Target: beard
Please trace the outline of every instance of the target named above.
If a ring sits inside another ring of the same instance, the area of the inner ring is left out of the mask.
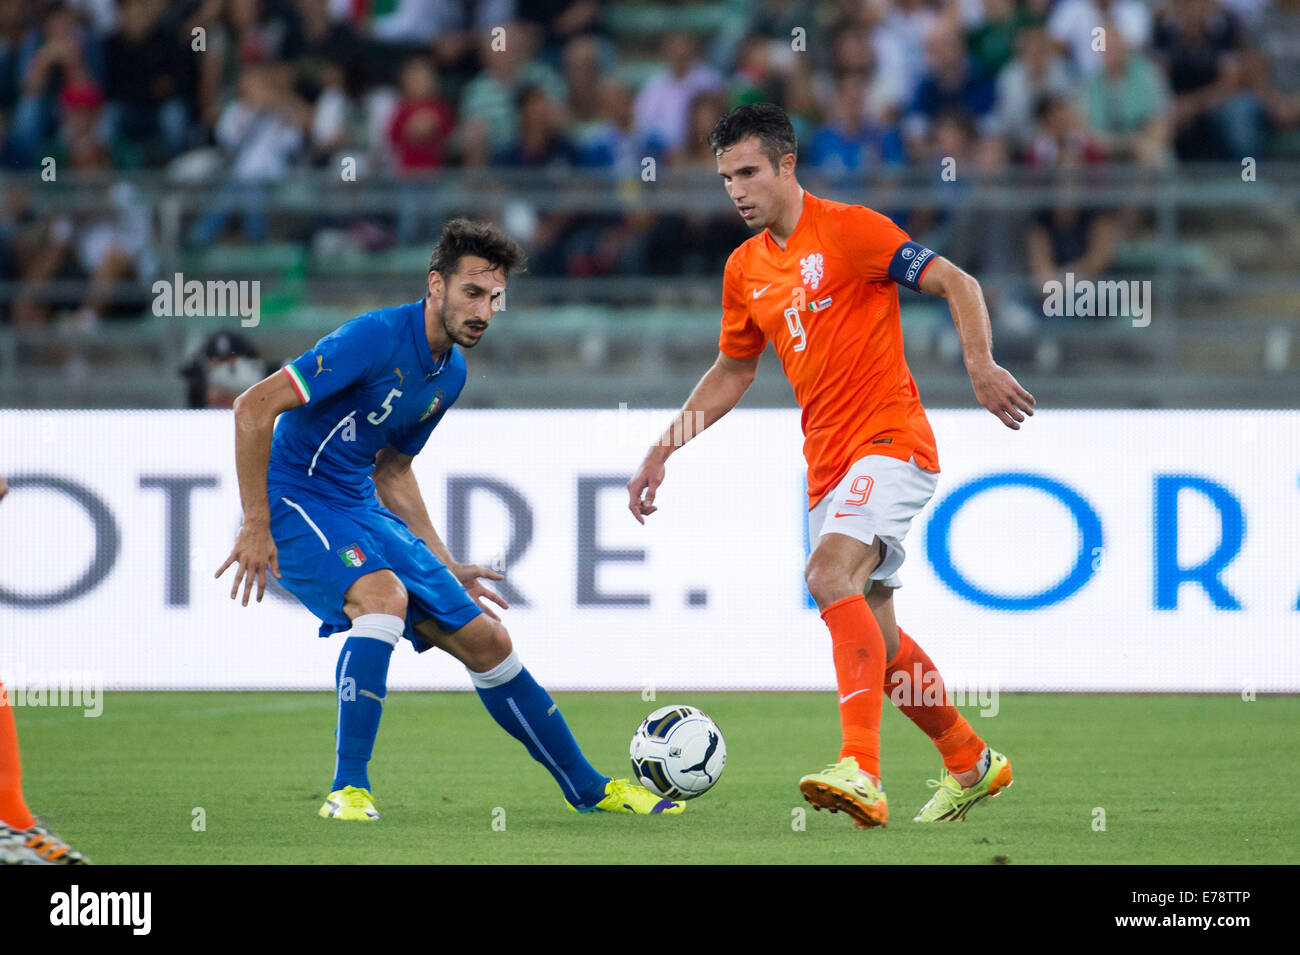
[[[472,335],[466,325],[455,323],[449,314],[445,298],[439,309],[439,319],[446,334],[454,343],[464,348],[472,348],[482,340],[482,334],[476,336]],[[485,327],[483,333],[487,332]]]

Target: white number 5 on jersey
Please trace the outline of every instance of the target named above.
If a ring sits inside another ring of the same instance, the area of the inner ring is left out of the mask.
[[[380,406],[384,409],[382,415],[376,411],[368,414],[367,419],[370,423],[377,426],[383,422],[393,410],[391,403],[393,399],[402,395],[402,391],[396,388],[392,388]]]

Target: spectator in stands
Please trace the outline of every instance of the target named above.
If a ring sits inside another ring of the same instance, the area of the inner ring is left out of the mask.
[[[75,10],[65,3],[54,3],[47,8],[39,31],[30,36],[16,66],[21,75],[21,93],[14,110],[5,147],[5,165],[29,169],[40,161],[40,152],[58,117],[57,105],[64,88],[70,84],[79,87],[78,97],[103,74],[99,43],[91,32],[81,24]]]
[[[576,167],[579,159],[578,151],[564,134],[559,111],[543,88],[529,85],[521,90],[518,97],[519,131],[516,141],[493,156],[492,165],[496,167],[522,169],[550,169]],[[539,274],[569,274],[569,243],[574,234],[589,227],[592,221],[582,213],[566,211],[562,209],[543,212],[536,229],[528,240],[529,256]]]
[[[306,91],[308,98],[314,98],[314,88],[319,89],[325,85],[324,73],[331,68],[342,70],[348,88],[353,91],[360,85],[370,85],[390,75],[391,61],[386,57],[383,63],[378,62],[378,56],[387,52],[382,50],[368,52],[360,37],[349,24],[332,18],[329,9],[329,0],[294,0],[300,38],[295,63],[297,85]]]
[[[600,116],[597,122],[579,131],[579,137],[576,143],[579,155],[578,164],[587,168],[608,170],[618,177],[640,179],[646,158],[653,158],[657,164],[665,159],[665,148],[662,142],[636,129],[633,119],[634,92],[629,84],[616,78],[608,78],[601,81],[599,88]]]
[[[968,51],[978,70],[983,75],[995,78],[1017,53],[1017,38],[1021,31],[1033,22],[1033,15],[1026,5],[1016,0],[983,0],[983,14],[981,19],[972,24],[966,39]]]
[[[21,84],[21,76],[19,66],[25,38],[28,34],[28,21],[32,15],[31,7],[25,5],[23,0],[0,0],[0,112],[7,116],[17,103]]]
[[[653,181],[641,178],[652,174],[657,180],[659,164],[666,161],[663,144],[648,138],[633,126],[634,91],[627,82],[610,77],[600,83],[601,118],[599,122],[584,129],[577,144],[580,167],[601,172],[618,181],[619,212],[586,214],[582,225],[569,240],[564,254],[568,275],[593,275],[644,272],[643,256],[645,237],[656,221],[656,215],[644,207],[645,190],[654,188]]]
[[[881,59],[867,32],[855,23],[836,33],[831,47],[832,53],[829,73],[823,73],[819,78],[818,99],[826,103],[832,103],[836,96],[837,78],[847,74],[856,75],[865,86],[863,104],[864,118],[877,125],[891,124],[897,121],[904,105],[903,91],[897,76],[890,76],[881,66]]]
[[[500,35],[508,47],[516,41],[516,5],[514,0],[478,0],[470,4],[462,0],[397,0],[390,4],[370,4],[371,8],[388,10],[372,19],[369,32],[376,41],[401,48],[396,59],[400,61],[412,53],[432,50],[441,76],[450,82],[453,94],[480,68],[478,60],[481,42],[496,39],[491,32],[497,28],[505,28]]]
[[[321,85],[317,90],[312,108],[310,135],[313,165],[341,168],[336,161],[353,141],[352,128],[355,105],[348,91],[346,74],[343,65],[329,64],[322,67],[319,77]]]
[[[1169,158],[1172,132],[1168,117],[1169,97],[1165,77],[1149,58],[1131,51],[1118,31],[1110,36],[1105,56],[1105,68],[1093,73],[1085,82],[1082,93],[1083,119],[1097,137],[1101,147],[1110,158],[1150,166],[1164,165]]]
[[[736,65],[731,78],[731,101],[733,105],[766,102],[780,102],[784,99],[780,74],[774,65],[772,53],[774,45],[779,49],[780,41],[775,43],[766,37],[755,33],[748,36],[741,42]]]
[[[946,20],[934,25],[926,42],[926,70],[916,91],[904,128],[915,155],[924,154],[924,142],[931,123],[942,111],[959,109],[973,117],[978,125],[991,114],[994,104],[994,87],[991,79],[981,73],[973,60],[967,53],[961,35],[954,24]]]
[[[7,282],[18,282],[27,272],[31,261],[38,254],[44,239],[44,225],[40,216],[31,204],[31,192],[27,186],[13,185],[6,190],[0,210],[0,280]],[[11,321],[11,300],[9,296],[0,297],[0,321]]]
[[[520,91],[516,105],[519,118],[518,135],[512,143],[492,157],[492,165],[510,168],[532,168],[536,169],[577,166],[579,158],[577,150],[565,134],[560,110],[541,86],[527,86]]]
[[[194,409],[205,408],[229,409],[240,394],[264,378],[274,370],[248,338],[238,332],[218,331],[210,334],[180,369],[180,373],[187,383],[187,407]]]
[[[205,121],[212,126],[219,122],[222,98],[239,87],[245,66],[269,64],[291,60],[298,55],[301,40],[294,11],[288,7],[282,8],[271,0],[204,0],[201,9],[187,24],[190,28],[201,27],[205,30],[207,51],[199,58],[200,80],[204,90]]]
[[[971,185],[980,166],[980,139],[974,118],[960,107],[950,107],[941,112],[930,126],[927,138],[920,144],[925,151],[913,157],[926,168],[929,179],[946,184],[940,205],[914,208],[904,218],[908,232],[922,242],[936,248],[950,248],[949,234],[953,209],[961,204],[961,196]]]
[[[603,49],[600,39],[591,34],[584,34],[571,39],[564,47],[562,57],[565,84],[568,90],[567,121],[572,127],[580,127],[597,122],[601,108],[600,97],[600,79],[608,67],[603,61]]]
[[[189,116],[185,94],[193,84],[193,64],[188,42],[178,35],[179,25],[165,20],[166,11],[162,0],[121,0],[117,29],[106,42],[106,68],[107,124],[112,139],[149,143],[159,140],[160,149],[147,150],[150,165],[156,165],[181,153],[189,144]]]
[[[755,11],[749,27],[751,34],[759,36],[770,42],[774,49],[783,48],[790,52],[797,30],[801,30],[805,51],[825,49],[828,45],[827,26],[824,10],[817,10],[810,16],[808,5],[797,0],[764,0]]]
[[[490,32],[483,34],[480,49],[481,72],[464,87],[458,112],[461,119],[456,139],[465,166],[485,166],[493,154],[508,148],[517,139],[519,118],[516,105],[520,92],[527,86],[541,87],[555,103],[567,100],[567,90],[563,79],[554,69],[534,58],[540,33],[532,24],[517,22],[507,27],[508,42],[505,49],[498,49]]]
[[[1107,157],[1101,144],[1084,123],[1078,108],[1070,97],[1049,94],[1041,99],[1036,110],[1036,123],[1033,137],[1028,148],[1026,159],[1030,164],[1046,168],[1068,167],[1072,169],[1103,162]]]
[[[1068,67],[1042,26],[1032,25],[1022,30],[1017,37],[1017,56],[1003,68],[997,78],[995,104],[991,129],[1007,140],[1015,154],[1022,154],[1034,137],[1035,107],[1046,96],[1066,96],[1073,90],[1073,81]]]
[[[1151,14],[1147,6],[1139,0],[1061,0],[1053,8],[1047,24],[1049,34],[1068,56],[1076,76],[1087,76],[1103,67],[1106,42],[1112,32],[1118,32],[1132,49],[1144,49],[1151,35]]]
[[[1236,159],[1260,155],[1266,129],[1266,114],[1259,96],[1251,89],[1242,59],[1243,37],[1237,18],[1216,0],[1178,0],[1164,4],[1156,19],[1154,47],[1167,69],[1174,98],[1175,147],[1180,160]]]
[[[224,154],[229,176],[210,210],[194,223],[186,238],[191,246],[206,246],[221,235],[235,211],[242,212],[244,236],[249,243],[267,240],[269,227],[264,201],[267,185],[284,178],[303,141],[303,134],[310,122],[310,110],[292,92],[288,65],[263,65],[246,66],[240,78],[240,96],[224,110],[216,130],[216,139]]]
[[[858,181],[868,181],[889,167],[904,163],[906,158],[901,136],[896,126],[876,125],[866,119],[866,77],[861,72],[844,72],[837,77],[832,99],[825,123],[814,133],[808,147],[807,165],[823,176],[838,178],[851,177]]]
[[[1283,143],[1283,150],[1289,156],[1300,156],[1300,136],[1296,133],[1300,124],[1300,0],[1275,0],[1268,7],[1260,10],[1252,36],[1252,45],[1259,53],[1260,62],[1252,64],[1256,86],[1261,92],[1273,127],[1289,140]]]
[[[712,274],[722,269],[731,251],[751,235],[749,230],[735,214],[729,210],[722,213],[702,212],[660,213],[645,240],[645,255],[650,274]],[[702,178],[717,175],[717,162],[709,137],[714,125],[727,108],[727,98],[722,91],[700,91],[689,104],[689,125],[680,147],[671,154],[670,163],[675,172]]]
[[[607,34],[602,22],[601,5],[593,0],[519,0],[517,16],[541,29],[541,59],[556,65],[561,61],[561,51],[566,51],[576,39],[587,39],[602,47]]]
[[[151,211],[133,185],[121,181],[110,188],[108,212],[61,215],[51,221],[43,243],[30,262],[24,274],[24,285],[15,300],[13,315],[16,324],[29,325],[45,323],[57,308],[76,308],[75,327],[83,333],[94,333],[103,315],[137,315],[148,300],[143,291],[157,274]],[[76,171],[104,171],[108,168],[107,153],[94,139],[74,143],[68,161]],[[87,291],[81,297],[51,292],[45,283],[60,278],[88,281]],[[60,356],[65,363],[72,355],[65,353]]]
[[[684,144],[690,128],[690,112],[692,100],[700,93],[724,90],[725,82],[715,69],[699,60],[693,36],[684,32],[671,32],[662,41],[660,58],[666,64],[648,80],[636,99],[634,113],[637,128],[645,134],[661,140],[670,151],[680,149]]]
[[[889,84],[888,94],[901,113],[912,103],[927,68],[927,44],[929,36],[940,22],[940,16],[928,0],[890,0],[890,2],[872,2],[858,5],[862,26],[868,30],[874,55],[879,64],[879,76]]]
[[[394,161],[396,175],[403,180],[425,179],[445,164],[445,153],[454,131],[454,117],[450,104],[438,94],[438,78],[432,58],[417,55],[406,60],[401,73],[401,97],[394,110],[387,131],[388,145]],[[419,189],[404,187],[396,224],[396,240],[401,245],[409,245],[432,228],[432,219],[425,211],[425,194]]]
[[[1040,210],[1034,217],[1025,236],[1030,270],[1035,286],[1036,299],[1034,311],[1046,318],[1042,305],[1048,282],[1066,282],[1065,273],[1073,273],[1075,280],[1102,278],[1111,266],[1121,231],[1120,221],[1115,213],[1080,206],[1081,198],[1071,184],[1063,183],[1058,189],[1059,201],[1053,208]],[[1036,354],[1036,362],[1041,370],[1050,370],[1060,363],[1061,351],[1059,344],[1054,338],[1046,337],[1040,341]]]
[[[445,162],[445,152],[454,130],[454,117],[451,105],[438,94],[438,78],[432,59],[421,56],[408,59],[403,67],[401,77],[401,96],[389,125],[388,136],[398,175],[404,177],[426,174],[443,166]]]

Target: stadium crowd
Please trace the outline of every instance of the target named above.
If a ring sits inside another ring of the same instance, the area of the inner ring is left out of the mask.
[[[831,180],[871,181],[906,167],[938,169],[947,158],[983,172],[1019,167],[1048,172],[1119,162],[1160,170],[1181,162],[1300,154],[1300,0],[857,0],[732,2],[716,27],[696,32],[675,29],[675,4],[666,4],[665,29],[647,45],[612,27],[608,5],[586,0],[79,0],[0,0],[0,116],[5,170],[37,174],[50,156],[61,170],[184,170],[216,181],[207,208],[187,224],[184,241],[193,250],[235,237],[254,244],[271,236],[264,190],[301,169],[336,167],[343,156],[357,159],[360,174],[420,183],[448,167],[591,170],[636,179],[647,156],[668,170],[713,170],[707,135],[719,113],[742,102],[776,101],[788,109],[800,139],[800,168]],[[627,212],[540,215],[526,239],[534,273],[560,275],[715,273],[747,231],[735,217]],[[147,281],[156,257],[151,218],[125,185],[112,195],[112,212],[93,221],[45,220],[32,211],[29,189],[14,186],[0,209],[0,276],[34,287],[59,275],[90,280],[78,312],[89,325],[110,308],[102,290],[121,278]],[[1070,267],[1084,275],[1102,272],[1130,216],[1072,207],[1067,198],[1034,216],[1016,246],[1036,280]],[[906,210],[904,227],[954,256],[996,248],[940,209]],[[385,242],[427,244],[432,226],[414,201],[385,226]],[[15,323],[43,322],[51,312],[50,297],[19,293],[8,312]]]

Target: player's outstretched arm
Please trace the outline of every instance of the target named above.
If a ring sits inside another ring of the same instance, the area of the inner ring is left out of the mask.
[[[232,564],[238,564],[230,597],[235,600],[240,584],[244,583],[242,605],[247,606],[254,579],[258,586],[256,598],[260,603],[265,591],[267,569],[276,577],[280,577],[276,547],[270,529],[270,514],[267,490],[267,474],[275,422],[279,414],[300,406],[302,402],[287,375],[277,372],[242,393],[235,401],[233,407],[236,425],[236,465],[244,517],[233,551],[214,575],[219,579]]]
[[[717,421],[735,406],[753,381],[758,367],[759,357],[737,359],[720,352],[715,363],[696,385],[682,410],[647,453],[638,471],[628,483],[629,508],[638,522],[644,524],[644,518],[657,510],[653,503],[657,489],[665,478],[665,463],[671,453]]]
[[[412,533],[424,540],[434,555],[460,582],[472,599],[482,606],[480,598],[486,598],[504,609],[510,606],[500,595],[483,584],[481,579],[502,580],[503,574],[474,564],[460,564],[455,561],[433,526],[411,465],[414,457],[389,446],[377,454],[373,476],[377,493],[382,505],[405,522]],[[501,620],[490,608],[481,607],[492,619]]]
[[[938,257],[924,271],[920,283],[921,291],[942,297],[947,301],[959,335],[965,364],[978,401],[1009,428],[1018,430],[1026,415],[1033,416],[1034,397],[1019,384],[1014,377],[992,359],[991,327],[981,287],[976,279],[944,258]]]

